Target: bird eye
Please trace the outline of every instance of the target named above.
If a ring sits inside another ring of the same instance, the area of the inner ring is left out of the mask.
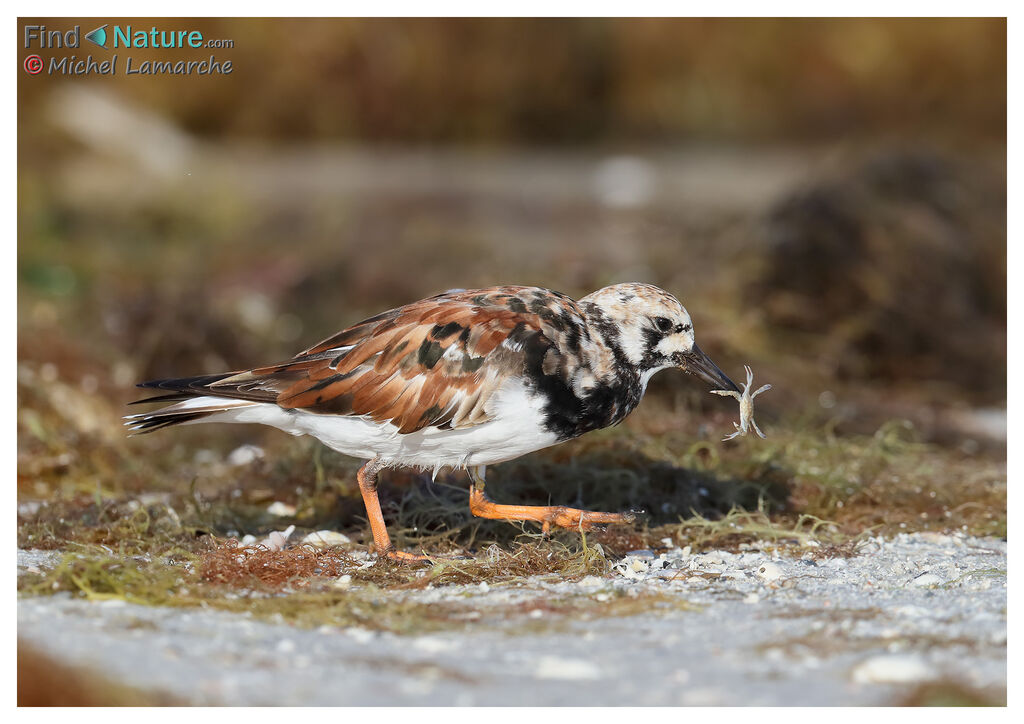
[[[673,328],[673,324],[670,319],[663,317],[658,317],[654,319],[655,325],[660,332],[665,333],[671,332]]]

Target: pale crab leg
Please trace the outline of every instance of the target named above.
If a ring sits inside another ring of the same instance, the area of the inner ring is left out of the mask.
[[[750,422],[758,436],[762,439],[766,439],[766,435],[761,431],[751,413]],[[771,389],[771,384],[766,384],[757,389],[756,391],[751,394],[751,400],[759,394]]]

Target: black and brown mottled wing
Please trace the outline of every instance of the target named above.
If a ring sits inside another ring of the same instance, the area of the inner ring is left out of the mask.
[[[477,299],[441,297],[409,305],[371,325],[359,325],[307,351],[321,362],[303,378],[282,389],[276,402],[283,407],[330,414],[355,414],[396,425],[403,434],[431,426],[462,428],[486,421],[486,402],[505,380],[523,369],[523,347],[529,338],[543,335],[539,318],[514,311],[493,296],[478,295]],[[294,363],[304,364],[302,356],[282,370],[255,370],[254,375],[286,373]],[[357,329],[363,339],[353,336]]]
[[[578,351],[580,336],[587,334],[582,314],[574,301],[553,291],[527,287],[497,287],[488,289],[443,294],[380,314],[357,324],[308,349],[288,362],[227,376],[197,378],[186,388],[156,383],[149,385],[160,389],[275,403],[281,407],[323,414],[367,416],[379,422],[392,422],[403,434],[431,426],[460,429],[487,421],[487,402],[510,376],[522,375],[531,367],[535,375],[558,376],[564,387],[569,359],[562,357],[563,344]]]

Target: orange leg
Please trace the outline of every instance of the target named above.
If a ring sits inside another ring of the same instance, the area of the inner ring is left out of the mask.
[[[378,555],[384,556],[392,560],[407,562],[424,561],[431,561],[431,557],[395,550],[390,540],[382,513],[377,492],[377,477],[380,470],[384,468],[383,462],[376,458],[364,464],[357,474],[357,480],[364,502],[374,541],[374,545]]]
[[[549,532],[551,525],[584,531],[597,525],[633,522],[635,517],[633,513],[613,513],[593,512],[562,506],[533,506],[497,504],[487,498],[483,490],[483,478],[480,470],[471,471],[473,486],[470,491],[470,511],[474,516],[491,519],[515,521],[533,521],[541,523],[543,532]]]

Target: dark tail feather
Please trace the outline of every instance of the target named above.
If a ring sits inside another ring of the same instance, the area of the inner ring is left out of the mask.
[[[211,396],[256,402],[275,402],[278,392],[273,386],[273,380],[247,372],[230,372],[220,374],[172,379],[154,380],[141,383],[137,387],[165,391],[169,394],[138,401],[142,402],[166,402],[179,401],[198,396]]]
[[[238,374],[233,372],[221,374],[172,379],[152,380],[136,385],[141,388],[167,391],[167,394],[134,401],[128,404],[165,403],[173,403],[168,406],[153,412],[126,416],[124,424],[130,429],[132,434],[144,434],[170,426],[195,421],[238,406],[237,402],[233,404],[228,400],[246,399],[255,401],[259,398],[232,387],[220,390],[210,389],[210,385]],[[224,407],[219,406],[215,403],[201,407],[190,407],[180,404],[197,397],[224,397]]]
[[[145,434],[174,425],[193,421],[214,414],[214,411],[183,412],[165,414],[157,413],[143,416],[128,418],[125,424],[130,430],[132,434]]]
[[[135,401],[131,404],[161,401],[183,400],[195,396],[212,394],[208,386],[238,373],[233,372],[220,374],[171,379],[152,380],[137,384],[136,387],[169,391],[173,394]]]
[[[164,395],[132,401],[126,404],[133,405],[161,402],[174,402],[186,400],[197,395],[191,393],[173,393]]]

